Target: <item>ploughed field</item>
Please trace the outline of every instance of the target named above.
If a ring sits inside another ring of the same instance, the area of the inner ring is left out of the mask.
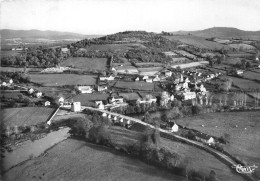
[[[16,180],[24,181],[31,180],[73,180],[102,180],[106,181],[111,180],[148,180],[155,181],[160,180],[164,181],[168,180],[175,181],[184,181],[185,178],[175,175],[162,169],[143,162],[136,158],[131,157],[120,152],[104,147],[87,143],[84,141],[80,141],[71,139],[67,139],[47,151],[46,154],[30,160],[21,165],[15,167],[3,175],[3,179],[7,181]]]
[[[224,135],[225,133],[230,135],[230,143],[224,146],[224,150],[228,151],[230,153],[234,156],[236,156],[250,165],[260,165],[260,152],[259,154],[260,146],[260,124],[259,120],[260,116],[260,111],[250,112],[233,112],[217,113],[213,113],[203,114],[191,117],[187,117],[179,119],[177,123],[189,128],[195,129],[208,134],[219,137]],[[260,170],[256,168],[256,172],[259,177],[260,174]],[[201,126],[204,125],[204,127]]]
[[[38,107],[24,107],[20,108],[11,108],[5,109],[0,112],[1,121],[4,125],[5,126],[13,126],[17,125],[18,126],[22,126],[27,125],[27,126],[31,125],[35,125],[37,124],[46,122],[50,116],[54,113],[55,109],[54,108]]]
[[[96,76],[92,75],[86,75],[68,74],[30,74],[31,80],[32,82],[36,83],[41,84],[44,86],[55,86],[72,85],[94,85],[96,81]]]
[[[66,61],[61,62],[61,66],[71,66],[79,69],[88,70],[106,70],[107,62],[107,58],[95,58],[77,57],[71,57],[65,60]]]

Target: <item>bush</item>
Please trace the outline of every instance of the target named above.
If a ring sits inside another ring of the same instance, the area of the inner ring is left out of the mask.
[[[200,114],[202,112],[203,108],[201,105],[195,105],[193,106],[192,107],[192,114]]]

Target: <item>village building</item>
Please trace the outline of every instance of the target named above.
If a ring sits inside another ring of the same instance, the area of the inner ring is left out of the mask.
[[[28,90],[29,95],[30,93],[31,95],[34,91],[34,89],[30,88]]]
[[[215,144],[215,142],[214,138],[208,135],[202,134],[200,135],[196,135],[195,138],[196,140],[202,142],[206,144],[211,145]]]
[[[172,76],[172,72],[170,71],[165,71],[165,76],[167,77],[171,77]]]
[[[119,104],[124,102],[123,99],[124,101],[123,97],[120,96],[116,97],[112,96],[114,97],[110,97],[108,100],[109,103],[112,104]]]
[[[80,112],[81,110],[81,102],[73,102],[71,106],[71,111],[76,112]]]
[[[189,100],[197,98],[196,97],[196,93],[194,92],[183,92],[182,95],[184,100]]]
[[[45,101],[44,104],[44,106],[50,106],[50,101]]]
[[[42,97],[42,92],[38,91],[34,91],[36,92],[33,92],[33,95],[38,98]]]
[[[68,53],[69,51],[69,49],[65,47],[66,48],[61,48],[61,52],[64,53]]]
[[[140,80],[138,76],[136,79],[135,77],[135,81],[139,81]]]
[[[2,85],[3,86],[7,86],[6,82],[2,82],[1,86]]]
[[[11,78],[9,81],[9,84],[13,84],[13,80]]]
[[[243,70],[236,70],[236,74],[239,75],[243,74]]]
[[[65,100],[64,99],[63,97],[60,97],[58,100],[59,103],[62,104],[63,104]]]
[[[84,94],[85,93],[93,93],[93,87],[91,86],[78,86],[78,91],[79,89],[80,93]]]
[[[149,78],[147,79],[145,79],[147,83],[153,83],[153,79]]]
[[[157,82],[161,80],[160,79],[158,75],[155,75],[157,76],[153,79],[152,80],[153,82]],[[148,80],[148,79],[147,78],[147,80]]]
[[[156,103],[157,102],[157,98],[153,97],[148,99],[143,98],[145,99],[138,98],[140,99],[137,99],[136,103],[138,104],[142,104],[149,103],[147,104]]]
[[[147,79],[148,79],[150,78],[146,75],[144,75],[142,79],[145,81]]]
[[[179,127],[175,122],[174,124],[171,128],[171,132],[178,132]]]
[[[104,80],[110,81],[115,79],[115,77],[114,77],[110,75],[111,76],[100,76],[100,81],[106,81]]]
[[[108,89],[107,86],[99,85],[98,86],[98,92],[100,92],[104,91]]]

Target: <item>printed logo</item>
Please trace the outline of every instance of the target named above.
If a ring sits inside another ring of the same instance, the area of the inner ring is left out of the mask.
[[[252,174],[256,168],[257,168],[259,167],[255,165],[251,166],[243,166],[240,164],[236,165],[233,165],[232,168],[236,168],[236,170],[238,173],[247,174]]]

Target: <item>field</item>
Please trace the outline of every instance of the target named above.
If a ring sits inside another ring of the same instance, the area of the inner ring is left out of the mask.
[[[241,43],[239,44],[231,44],[227,45],[230,46],[232,48],[246,50],[251,49],[255,49],[255,47],[251,45]]]
[[[260,83],[258,83],[254,81],[249,80],[235,77],[230,76],[226,76],[232,79],[233,81],[233,85],[237,86],[242,89],[260,89]],[[255,77],[256,80],[259,77]]]
[[[154,84],[152,83],[147,83],[142,81],[140,82],[128,82],[118,81],[115,86],[116,88],[127,89],[145,90],[153,90],[154,88]]]
[[[90,102],[92,102],[98,100],[108,100],[106,99],[110,96],[107,94],[81,94],[77,95],[73,97],[73,101],[79,101],[81,102],[81,106],[82,105],[88,106]]]
[[[0,72],[23,72],[24,70],[24,68],[20,68],[10,67],[0,67]],[[26,68],[26,71],[32,71],[39,72],[44,69],[42,68]]]
[[[200,61],[198,62],[194,62],[182,64],[174,65],[170,67],[175,68],[179,66],[179,67],[183,69],[186,68],[194,67],[198,66],[202,66],[208,64],[208,62],[206,61]]]
[[[116,71],[119,73],[126,74],[137,74],[138,72],[137,68],[133,66],[123,66],[121,67],[116,67]]]
[[[89,75],[85,75],[67,74],[30,74],[31,80],[32,82],[42,84],[45,86],[55,86],[72,85],[94,85],[96,82],[96,76]]]
[[[66,181],[73,180],[87,180],[92,181],[97,180],[101,181],[124,180],[134,180],[139,181],[146,180],[155,181],[159,180],[166,181],[170,180],[173,181],[184,181],[185,178],[177,176],[169,172],[141,161],[137,159],[105,147],[91,144],[84,141],[80,141],[71,139],[67,139],[50,149],[45,156],[40,156],[29,161],[12,169],[3,175],[3,180],[9,181],[14,180],[19,180],[23,181],[28,180],[62,180]]]
[[[164,147],[175,153],[181,157],[182,158],[189,160],[188,169],[193,169],[197,171],[199,171],[207,175],[208,175],[211,170],[215,170],[217,177],[217,179],[222,180],[237,180],[235,181],[243,180],[241,177],[237,176],[235,172],[231,172],[230,168],[229,168],[224,164],[210,154],[202,150],[195,147],[177,142],[172,141],[162,138],[160,139],[161,145],[160,143],[161,147]],[[125,147],[123,146],[134,144],[138,145],[140,137],[140,133],[135,131],[132,131],[124,129],[118,127],[112,127],[111,129],[110,127],[111,133],[111,138],[113,143],[120,147]]]
[[[5,127],[6,126],[13,126],[17,125],[18,126],[22,126],[26,124],[28,126],[30,125],[34,125],[45,122],[52,114],[55,110],[54,108],[38,107],[24,107],[22,108],[13,108],[5,109],[0,112],[1,118],[1,120]]]
[[[161,67],[152,67],[150,68],[138,68],[138,70],[140,73],[140,75],[144,75],[153,76],[165,68]]]
[[[13,56],[21,54],[20,53],[16,51],[8,50],[1,50],[0,54],[1,52],[1,56]]]
[[[76,57],[71,57],[66,60],[62,62],[61,61],[61,66],[72,66],[79,69],[88,70],[106,70],[107,63],[107,59],[105,58],[94,58]]]
[[[212,49],[212,50],[217,49],[226,48],[224,49],[229,49],[231,48],[226,45],[223,45],[215,42],[209,41],[204,38],[190,35],[178,35],[174,36],[163,36],[166,38],[172,40],[177,40],[181,41],[181,42],[186,44],[195,46],[199,48]]]
[[[244,77],[249,79],[254,80],[254,79],[260,81],[260,73],[258,73],[250,71],[245,71],[243,74]],[[259,82],[258,84],[260,84]]]
[[[260,128],[260,121],[259,123],[260,111],[256,112],[236,112],[216,113],[202,114],[197,116],[189,117],[184,118],[177,120],[178,124],[184,125],[184,126],[202,131],[204,133],[210,134],[216,136],[222,136],[226,133],[230,135],[230,144],[226,145],[224,149],[233,155],[237,156],[248,163],[248,165],[260,165],[260,156],[259,152],[260,148],[260,134],[259,136]],[[256,172],[260,175],[260,170],[256,168]],[[205,127],[200,126],[205,124]]]

